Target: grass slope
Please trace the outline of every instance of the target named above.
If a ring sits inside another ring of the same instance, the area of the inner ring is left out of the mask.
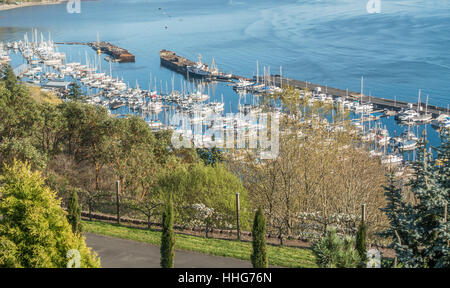
[[[241,242],[228,240],[216,239],[192,236],[180,234],[175,234],[175,248],[180,250],[193,251],[213,255],[235,258],[249,261],[252,249],[251,242]],[[160,245],[161,232],[157,231],[152,231],[135,228],[120,226],[113,224],[101,222],[95,222],[83,221],[83,227],[85,232],[93,233],[139,241],[155,245]],[[315,258],[311,251],[307,249],[267,245],[269,265],[287,267],[309,268],[316,267]]]
[[[33,99],[38,103],[49,103],[55,105],[61,104],[63,102],[52,92],[47,92],[43,91],[40,87],[28,86],[28,88]]]

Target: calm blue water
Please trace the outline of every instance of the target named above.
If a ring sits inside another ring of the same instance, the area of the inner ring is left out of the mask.
[[[360,76],[365,76],[365,94],[413,102],[417,100],[418,90],[422,89],[423,95],[429,95],[429,103],[446,107],[450,102],[450,0],[381,0],[381,14],[369,14],[366,9],[367,0],[276,0],[241,1],[223,0],[160,1],[154,0],[102,0],[98,1],[81,1],[81,14],[67,14],[65,5],[37,6],[0,12],[0,40],[23,39],[23,34],[35,27],[44,32],[50,31],[54,41],[95,41],[99,32],[101,40],[106,40],[128,49],[136,55],[136,64],[121,64],[119,70],[134,83],[136,79],[145,84],[150,72],[165,81],[171,79],[171,73],[159,67],[159,50],[164,48],[173,50],[194,60],[200,52],[208,64],[214,58],[219,68],[236,74],[249,75],[256,74],[256,61],[271,68],[272,73],[278,72],[281,64],[285,76],[355,91],[360,91]]]
[[[220,70],[246,76],[256,75],[256,61],[260,62],[260,74],[263,66],[270,66],[271,73],[278,73],[281,65],[284,76],[354,91],[360,91],[360,77],[364,74],[364,94],[412,102],[417,102],[418,89],[422,89],[423,100],[429,94],[429,103],[445,107],[450,103],[450,0],[381,0],[381,14],[369,14],[366,9],[367,0],[260,0],[256,1],[210,0],[173,1],[141,0],[100,0],[96,1],[81,1],[81,14],[69,14],[66,10],[66,4],[30,7],[0,12],[0,41],[23,39],[23,35],[33,27],[43,32],[46,38],[49,30],[54,41],[95,41],[99,32],[100,39],[119,45],[136,55],[136,63],[112,64],[113,74],[122,77],[132,85],[138,80],[141,87],[148,88],[150,73],[157,78],[158,88],[167,86],[171,89],[173,72],[161,67],[159,63],[159,50],[168,49],[194,60],[200,52],[205,62],[210,64],[213,57]],[[240,97],[225,84],[210,86],[211,100],[220,99],[224,95],[226,112],[232,110]],[[85,62],[85,50],[93,62],[94,52],[86,46],[63,46],[58,48],[68,54],[68,60]],[[389,128],[398,134],[406,128],[398,126],[391,120],[385,119]],[[175,88],[180,88],[182,76],[175,74],[174,79]],[[438,143],[435,132],[429,127],[433,145]],[[102,61],[103,70],[109,71],[109,63]],[[13,64],[19,64],[21,58],[16,57]]]

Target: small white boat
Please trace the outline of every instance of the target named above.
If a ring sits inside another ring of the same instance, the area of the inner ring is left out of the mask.
[[[387,164],[396,165],[402,163],[403,159],[404,158],[400,155],[393,154],[390,154],[382,156],[381,161],[382,164]]]
[[[397,145],[398,148],[402,150],[414,150],[417,146],[417,141],[413,140],[407,140],[403,142],[399,142]]]

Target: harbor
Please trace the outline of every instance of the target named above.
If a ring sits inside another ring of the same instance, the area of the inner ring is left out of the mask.
[[[111,60],[109,70],[101,65],[101,54],[111,55],[113,48],[99,41],[87,46],[93,47],[96,54],[89,56],[86,51],[84,63],[67,61],[71,56],[59,51],[55,42],[42,36],[38,42],[37,31],[30,42],[25,34],[24,41],[10,42],[0,45],[4,61],[8,60],[8,51],[18,51],[26,62],[15,68],[17,75],[27,82],[54,91],[64,98],[71,83],[77,82],[86,94],[85,102],[106,107],[115,117],[127,117],[127,115],[138,115],[144,118],[152,130],[170,129],[192,139],[198,147],[206,146],[223,142],[226,139],[214,138],[204,133],[212,127],[222,133],[229,127],[250,129],[250,133],[245,137],[255,137],[261,128],[258,119],[262,112],[259,101],[269,95],[275,96],[283,91],[281,87],[294,87],[298,89],[300,98],[307,100],[309,106],[318,103],[332,106],[334,111],[348,111],[351,122],[363,141],[370,145],[372,155],[382,158],[383,163],[396,164],[415,158],[415,153],[423,127],[431,124],[438,131],[449,126],[449,118],[444,108],[425,104],[420,101],[420,90],[418,103],[407,103],[364,95],[364,79],[361,77],[361,93],[354,92],[292,79],[272,74],[269,67],[256,67],[256,75],[251,78],[220,72],[213,61],[211,66],[201,62],[201,56],[196,63],[169,50],[160,50],[161,66],[181,74],[184,77],[177,86],[173,74],[170,89],[167,80],[164,88],[163,82],[150,73],[148,80],[148,89],[142,89],[137,80],[133,86],[127,81],[113,75]],[[234,117],[224,113],[233,111],[232,102],[226,103],[224,97],[212,99],[211,90],[217,81],[221,82],[225,81],[239,98]],[[391,116],[395,116],[395,123],[408,129],[401,131],[387,129],[386,124]],[[80,42],[56,42],[60,45],[86,45]],[[323,120],[329,125],[333,125],[332,114]],[[282,107],[274,107],[274,112],[284,114]]]
[[[239,81],[235,87],[254,92],[268,93],[281,92],[274,87],[291,86],[300,89],[307,89],[318,92],[323,92],[327,95],[333,98],[341,98],[347,101],[358,101],[361,103],[368,103],[376,107],[376,109],[388,109],[390,115],[395,115],[397,112],[408,109],[422,111],[426,114],[430,113],[433,117],[437,117],[442,114],[449,114],[449,108],[440,107],[423,102],[411,103],[372,96],[364,95],[363,91],[357,92],[341,89],[283,77],[277,74],[273,75],[262,75],[260,80],[258,75],[251,78],[237,75],[229,74],[225,78],[223,73],[219,74],[216,70],[209,69],[208,65],[201,62],[201,57],[196,63],[184,57],[178,56],[174,51],[160,50],[160,55],[161,65],[179,73],[186,75],[191,75],[208,79],[217,79],[216,75],[220,75],[219,80],[224,79],[231,79]],[[268,83],[255,87],[255,83]],[[195,71],[190,67],[198,67]],[[426,119],[431,122],[432,119]]]

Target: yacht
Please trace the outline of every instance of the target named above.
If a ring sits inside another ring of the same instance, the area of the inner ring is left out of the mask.
[[[442,114],[437,117],[437,118],[432,121],[431,125],[435,128],[439,128],[443,127],[447,128],[449,124],[448,124],[450,120],[450,116],[446,114]]]
[[[432,114],[430,113],[423,113],[425,114],[420,114],[417,116],[411,119],[415,122],[422,123],[426,123],[431,121],[432,119]]]
[[[407,141],[399,142],[397,143],[397,147],[402,150],[414,150],[417,146],[417,141],[415,140],[405,140]]]
[[[193,76],[206,77],[211,76],[211,73],[208,68],[205,64],[201,62],[201,55],[199,54],[198,58],[198,62],[191,66],[186,66],[187,70],[189,73],[195,75]]]
[[[381,161],[382,164],[392,164],[396,165],[402,163],[403,159],[404,158],[400,155],[394,154],[390,154],[382,156]]]
[[[238,82],[235,83],[234,86],[235,89],[248,89],[256,84],[253,82],[241,79],[239,79]]]
[[[410,109],[400,112],[397,116],[397,119],[403,122],[407,122],[412,121],[419,116],[420,116],[418,112],[414,110]]]
[[[188,96],[194,101],[200,102],[205,101],[208,99],[209,99],[209,95],[205,94],[204,94],[199,90],[198,90]]]
[[[418,141],[418,137],[412,132],[408,130],[405,130],[400,136],[402,139],[407,140],[413,140]]]

